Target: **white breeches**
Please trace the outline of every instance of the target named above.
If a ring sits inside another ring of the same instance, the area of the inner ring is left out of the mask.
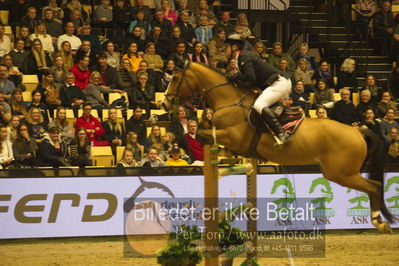
[[[291,80],[286,78],[282,76],[279,76],[279,78],[263,91],[259,97],[257,99],[254,104],[254,108],[257,112],[261,114],[264,107],[269,107],[280,100],[280,99],[288,96],[291,91]]]

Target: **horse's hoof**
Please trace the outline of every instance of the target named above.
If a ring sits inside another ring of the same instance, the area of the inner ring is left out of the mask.
[[[377,227],[378,231],[385,234],[392,234],[392,230],[389,224],[390,223],[384,222],[382,223],[380,223]]]

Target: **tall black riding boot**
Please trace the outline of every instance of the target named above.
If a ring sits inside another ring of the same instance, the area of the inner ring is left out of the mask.
[[[277,144],[282,144],[286,143],[289,139],[290,137],[289,133],[285,131],[282,127],[280,123],[271,109],[265,106],[262,110],[262,116],[264,120],[274,133],[280,141],[280,142],[282,142]]]

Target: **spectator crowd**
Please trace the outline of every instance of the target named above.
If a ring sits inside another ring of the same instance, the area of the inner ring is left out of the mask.
[[[385,141],[391,161],[399,161],[398,134],[397,107],[390,89],[378,87],[375,77],[369,75],[363,87],[357,81],[356,61],[348,57],[336,73],[332,71],[329,62],[322,60],[316,62],[306,43],[301,44],[294,57],[283,51],[283,43],[275,42],[269,51],[256,35],[245,14],[234,14],[234,24],[230,12],[222,10],[220,1],[191,0],[136,0],[134,6],[127,0],[97,0],[94,9],[84,0],[11,0],[0,2],[0,10],[9,10],[8,21],[0,25],[0,163],[1,167],[76,166],[83,167],[92,165],[92,146],[110,146],[115,156],[119,145],[125,148],[121,160],[117,162],[116,167],[136,167],[183,166],[191,164],[201,164],[203,160],[203,145],[209,142],[197,134],[199,129],[211,129],[213,112],[194,97],[175,107],[174,113],[158,119],[169,120],[169,126],[165,128],[153,123],[147,135],[147,121],[154,110],[159,109],[155,96],[157,92],[164,92],[175,71],[184,66],[185,60],[201,63],[225,72],[227,76],[239,72],[236,60],[226,56],[226,37],[236,32],[248,40],[246,48],[291,77],[293,85],[293,91],[287,104],[301,106],[308,115],[313,109],[320,118],[330,118],[352,126],[366,126],[374,131]],[[26,75],[35,75],[40,83],[31,91],[27,90],[22,78]],[[354,93],[359,93],[360,102],[355,106],[352,102]],[[116,100],[110,101],[111,95],[119,94]],[[30,100],[23,99],[28,91]],[[75,120],[67,117],[71,111]],[[335,97],[338,92],[340,100]]]

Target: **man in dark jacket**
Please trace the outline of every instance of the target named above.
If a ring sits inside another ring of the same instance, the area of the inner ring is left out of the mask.
[[[142,117],[142,108],[138,106],[133,109],[133,114],[131,118],[130,119],[126,121],[126,132],[127,132],[131,131],[136,133],[138,137],[138,142],[142,145],[144,144],[146,137],[146,125]]]
[[[260,114],[261,114],[266,124],[271,128],[275,135],[277,144],[279,145],[283,144],[289,140],[289,134],[283,130],[280,123],[270,107],[281,99],[288,96],[291,91],[291,81],[285,74],[260,58],[251,51],[244,49],[245,41],[239,34],[232,34],[227,40],[230,45],[232,55],[236,60],[240,72],[229,77],[229,81],[249,83],[252,86],[254,86],[264,90],[254,103],[254,109]]]
[[[350,100],[350,91],[347,89],[343,88],[340,93],[341,95],[341,100],[337,101],[334,105],[333,112],[333,116],[332,118],[337,121],[348,125],[352,125],[354,123],[358,122],[357,116],[356,109],[354,105]]]
[[[97,64],[92,67],[92,71],[97,71],[101,74],[102,80],[102,85],[114,90],[117,89],[118,81],[117,73],[115,69],[109,65],[107,63],[107,55],[103,52],[97,56]]]
[[[391,2],[387,0],[382,2],[382,6],[380,10],[374,14],[373,29],[374,27],[374,37],[376,38],[375,45],[375,51],[380,54],[388,54],[390,50],[391,41],[393,32],[394,24],[393,14],[391,10]]]

